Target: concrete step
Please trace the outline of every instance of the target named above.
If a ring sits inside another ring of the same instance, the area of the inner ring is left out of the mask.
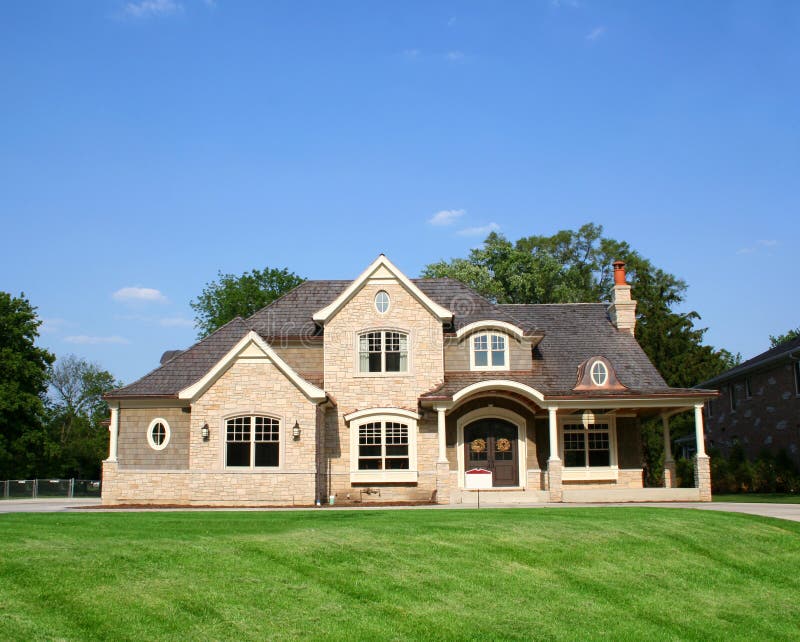
[[[549,495],[547,491],[531,490],[510,490],[492,489],[492,490],[480,490],[480,505],[516,505],[536,503],[545,503],[549,501]],[[451,495],[451,504],[477,505],[478,501],[478,491],[464,490],[455,490]]]

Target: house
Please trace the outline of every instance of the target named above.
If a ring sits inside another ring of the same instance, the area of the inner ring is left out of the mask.
[[[719,390],[719,398],[709,402],[706,408],[707,442],[727,456],[734,444],[741,445],[751,461],[765,451],[776,454],[783,449],[800,468],[800,337],[780,344],[704,383],[699,387]]]
[[[703,450],[698,453],[697,488],[677,489],[671,455],[666,462],[666,489],[643,489],[640,420],[657,415],[663,418],[665,446],[669,449],[669,416],[692,409],[702,445],[704,403],[716,392],[669,388],[634,339],[635,310],[622,261],[615,263],[615,282],[611,304],[497,305],[452,279],[409,279],[382,254],[354,281],[308,281],[247,319],[237,318],[185,351],[166,354],[162,365],[139,380],[106,396],[111,409],[109,457],[103,467],[103,502],[109,504],[254,505],[309,505],[333,497],[335,502],[462,502],[472,495],[465,487],[466,470],[488,469],[495,498],[547,501],[630,501],[655,499],[710,500],[709,462]]]

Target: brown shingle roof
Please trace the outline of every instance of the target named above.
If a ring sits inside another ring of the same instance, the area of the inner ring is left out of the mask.
[[[698,387],[705,387],[714,386],[720,383],[759,369],[773,362],[782,360],[784,358],[789,359],[792,354],[796,353],[800,353],[800,337],[795,338],[782,343],[748,360],[705,382],[701,383]]]

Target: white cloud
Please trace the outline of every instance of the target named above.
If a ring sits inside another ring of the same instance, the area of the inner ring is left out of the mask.
[[[606,26],[598,26],[591,30],[585,37],[588,42],[593,42],[605,35],[606,31]]]
[[[403,57],[408,60],[416,60],[420,57],[421,53],[420,49],[413,48],[411,49],[407,49],[402,52]]]
[[[449,51],[445,54],[445,58],[449,61],[456,62],[460,61],[464,59],[464,53],[458,50]]]
[[[180,317],[170,317],[159,319],[159,324],[164,327],[194,327],[194,321]]]
[[[737,254],[752,254],[762,249],[772,248],[777,246],[779,244],[777,240],[773,239],[760,239],[762,240],[757,240],[754,246],[740,248],[737,252]]]
[[[129,344],[128,340],[119,336],[109,336],[107,337],[82,335],[65,336],[64,340],[69,343],[75,344],[88,345],[113,344]]]
[[[497,223],[493,222],[486,224],[488,225],[463,228],[456,233],[460,236],[479,236],[486,235],[494,231],[498,231],[500,227]]]
[[[113,293],[113,297],[116,301],[125,302],[149,302],[166,303],[168,300],[166,296],[162,294],[159,290],[151,288],[136,287],[128,286],[120,289]]]
[[[174,0],[140,0],[137,2],[128,2],[123,9],[123,13],[129,17],[138,18],[145,18],[172,15],[183,11],[183,4]]]
[[[442,210],[434,214],[428,221],[429,224],[436,226],[445,226],[454,223],[459,218],[465,214],[465,210],[461,209],[454,209],[450,210]]]

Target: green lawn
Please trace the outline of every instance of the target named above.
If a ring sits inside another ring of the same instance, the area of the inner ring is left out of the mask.
[[[795,504],[800,503],[800,495],[795,494],[779,493],[770,494],[764,493],[742,493],[736,494],[713,495],[713,501],[718,502],[732,502],[755,503],[778,503]]]
[[[800,523],[711,511],[644,508],[563,508],[554,509],[250,512],[46,514],[0,514],[0,640],[173,639],[534,639],[796,639],[800,630]]]

